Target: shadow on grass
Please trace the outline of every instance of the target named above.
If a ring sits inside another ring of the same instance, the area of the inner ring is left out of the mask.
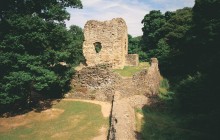
[[[183,118],[187,116],[181,116],[169,111],[166,107],[167,106],[156,97],[150,97],[151,104],[149,105],[145,105],[142,109],[142,113],[144,117],[144,122],[142,125],[140,134],[141,132],[142,137],[138,140],[190,140],[205,140],[210,139],[210,140],[214,139],[213,136],[203,132],[196,130],[189,126],[189,124],[185,123],[187,118]],[[137,136],[140,135],[138,133]]]
[[[39,101],[36,107],[32,108],[34,111],[39,113],[45,110],[52,108],[53,104],[54,106],[54,101],[59,102],[62,100],[60,99],[46,99],[48,100],[43,100]]]
[[[31,99],[29,104],[23,104],[27,101],[21,101],[14,103],[16,104],[1,106],[0,109],[1,109],[0,113],[0,117],[6,117],[4,118],[13,117],[19,115],[21,115],[32,111],[40,113],[41,112],[48,109],[52,108],[52,107],[56,102],[60,102],[61,99],[50,99],[41,97],[39,98],[35,98]]]

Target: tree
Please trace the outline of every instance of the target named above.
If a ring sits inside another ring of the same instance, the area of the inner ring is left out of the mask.
[[[160,28],[160,33],[164,35],[164,38],[166,38],[166,40],[173,48],[177,48],[180,43],[179,42],[183,40],[184,37],[188,30],[189,31],[192,27],[192,9],[190,8],[182,8],[184,9],[180,9],[172,13],[171,15],[164,26]]]
[[[147,57],[148,59],[146,52],[142,51],[141,44],[142,37],[140,36],[136,37],[132,37],[132,36],[128,34],[128,53],[131,54],[138,54],[139,56],[139,60],[142,61],[147,61]]]
[[[140,42],[141,38],[142,37],[132,37],[132,36],[128,34],[128,53],[131,54],[138,54],[141,50]]]
[[[68,58],[70,58],[70,62],[76,65],[77,64],[79,64],[79,62],[85,62],[85,59],[82,52],[83,52],[82,49],[84,38],[84,36],[82,28],[79,27],[75,25],[72,25],[68,31],[69,32],[71,41],[69,45],[68,46],[68,51],[71,55],[72,56]]]
[[[220,2],[217,0],[208,0],[200,1],[202,0],[197,0],[195,1],[195,5],[193,8],[193,20],[195,24],[193,38],[194,39],[190,40],[193,44],[194,48],[197,49],[199,48],[200,53],[198,60],[200,64],[200,67],[207,72],[214,73],[213,69],[214,70],[216,70],[215,73],[216,74],[218,73],[219,69],[217,69],[216,65],[219,65],[219,61],[217,61],[220,57],[220,39],[219,41],[220,33],[220,15],[218,14],[220,11]]]
[[[144,23],[144,27],[141,29],[143,30],[142,47],[144,47],[143,51],[146,52],[147,58],[148,61],[151,57],[157,57],[160,63],[160,69],[162,73],[168,76],[169,75],[174,75],[181,71],[183,72],[187,71],[184,68],[186,67],[184,63],[182,63],[183,59],[185,61],[183,54],[185,54],[183,52],[186,47],[186,34],[188,34],[193,26],[192,21],[192,9],[190,8],[184,8],[178,10],[174,12],[165,12],[165,14],[163,14],[159,11],[152,11],[144,17],[142,23]],[[193,66],[195,65],[191,65],[188,67]]]
[[[195,127],[212,135],[214,140],[219,137],[218,129],[219,130],[220,123],[218,118],[220,117],[219,104],[218,98],[220,98],[219,93],[220,89],[219,85],[220,73],[219,74],[220,68],[218,67],[220,64],[220,39],[220,16],[216,13],[220,12],[220,1],[216,0],[196,0],[193,9],[193,19],[194,25],[191,31],[190,35],[187,39],[187,48],[185,52],[186,53],[192,52],[194,54],[192,56],[185,54],[185,58],[189,57],[189,59],[196,59],[192,62],[198,67],[195,68],[197,72],[196,74],[191,74],[186,78],[181,81],[177,89],[178,93],[177,98],[180,102],[181,109],[188,113],[191,113],[195,116],[201,116],[194,120]]]
[[[219,94],[220,89],[219,85],[220,73],[220,60],[220,15],[218,14],[220,11],[220,0],[196,0],[194,8],[186,8],[180,9],[174,12],[165,12],[165,23],[154,31],[154,26],[149,26],[155,19],[150,19],[148,14],[145,18],[146,22],[144,26],[145,30],[143,30],[145,35],[149,36],[152,30],[161,36],[154,36],[154,39],[146,39],[150,45],[154,44],[151,49],[147,53],[148,57],[158,57],[160,66],[160,70],[164,76],[168,77],[170,81],[171,87],[175,92],[174,99],[173,97],[172,111],[181,118],[184,122],[186,129],[189,129],[200,132],[206,135],[201,135],[210,139],[218,139],[219,137],[220,116],[219,105]]]
[[[142,40],[143,50],[145,51],[150,50],[155,48],[157,43],[161,37],[161,33],[160,35],[159,30],[165,23],[165,18],[163,14],[159,11],[153,10],[154,11],[150,11],[150,13],[145,15],[144,19],[142,20],[142,24],[144,24],[144,27],[142,29],[143,33]]]
[[[73,72],[70,66],[78,60],[69,61],[71,56],[71,52],[68,52],[68,46],[72,41],[63,21],[69,19],[70,16],[65,7],[82,8],[81,0],[27,0],[4,0],[0,2],[0,66],[2,69],[0,72],[0,104],[12,104],[21,100],[27,100],[32,90],[42,94],[52,96],[61,96],[67,88]],[[65,65],[61,62],[68,63]]]
[[[162,36],[163,40],[166,41],[166,42],[169,47],[166,46],[166,49],[170,48],[169,49],[169,54],[164,57],[163,56],[163,60],[160,64],[161,68],[161,72],[168,76],[169,75],[176,76],[182,74],[180,75],[186,74],[190,71],[195,68],[194,66],[189,63],[194,61],[186,58],[190,58],[184,55],[189,55],[190,57],[191,53],[185,53],[187,49],[188,50],[189,50],[187,46],[188,46],[186,39],[188,36],[193,26],[192,17],[192,9],[190,8],[184,8],[176,11],[171,14],[169,15],[171,15],[164,25],[159,30],[160,34],[164,35]],[[159,43],[157,46],[161,46]],[[187,65],[184,63],[187,62]],[[187,69],[189,68],[190,70]]]

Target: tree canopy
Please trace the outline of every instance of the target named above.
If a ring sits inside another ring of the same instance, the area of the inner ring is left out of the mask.
[[[220,9],[220,0],[196,0],[193,8],[187,8],[179,9],[173,12],[166,12],[163,14],[159,11],[152,11],[143,18],[143,36],[141,42],[142,50],[146,55],[146,59],[153,57],[157,57],[159,61],[160,70],[164,76],[170,80],[171,88],[175,93],[171,101],[175,112],[181,113],[185,117],[184,119],[187,127],[197,131],[207,133],[217,138],[220,122],[216,119],[220,117],[220,112],[218,108],[219,104],[218,98],[220,98],[219,93],[220,89],[218,85],[218,82],[220,78],[220,39],[220,15],[218,14]]]
[[[61,96],[68,87],[73,71],[71,66],[79,62],[79,58],[74,55],[81,55],[76,53],[83,40],[82,31],[79,27],[72,26],[69,31],[66,29],[64,20],[68,20],[70,17],[69,13],[66,11],[66,7],[78,8],[82,8],[81,0],[4,0],[0,2],[0,65],[1,69],[0,74],[0,104],[9,105],[19,101],[25,101],[22,103],[26,103],[32,91],[53,97]]]

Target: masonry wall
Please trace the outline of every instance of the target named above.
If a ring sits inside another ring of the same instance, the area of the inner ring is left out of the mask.
[[[82,68],[80,71],[77,71],[73,78],[73,81],[74,85],[79,85],[83,87],[85,87],[89,89],[98,89],[105,88],[109,86],[113,86],[116,81],[118,81],[119,77],[114,73],[109,69],[111,69],[111,65],[105,64],[99,64],[99,65],[87,67]]]
[[[128,66],[138,66],[139,62],[139,55],[137,54],[127,54],[126,57],[125,65]]]
[[[112,64],[112,68],[118,69],[122,69],[124,67],[125,63],[125,57],[128,53],[128,45],[127,30],[127,26],[125,22],[122,18],[115,18],[109,21],[100,22],[95,20],[91,20],[86,23],[84,29],[84,36],[85,40],[83,44],[83,53],[85,57],[87,65],[89,66],[93,66],[99,64],[107,63],[111,63]],[[102,48],[100,52],[98,54],[95,50],[94,42],[95,44],[96,42],[101,43]]]
[[[160,74],[158,66],[158,60],[156,58],[152,58],[151,61],[151,65],[148,70],[143,70],[140,72],[134,75],[133,76],[133,82],[137,88],[138,93],[147,94],[153,95],[158,93],[158,91],[160,83]]]

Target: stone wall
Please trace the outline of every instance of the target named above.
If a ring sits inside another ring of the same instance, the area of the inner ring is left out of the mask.
[[[137,54],[129,54],[127,55],[126,56],[126,60],[125,65],[128,66],[138,66],[139,62],[139,55]]]
[[[135,119],[135,108],[139,108],[140,109],[144,107],[145,105],[149,104],[149,98],[143,95],[136,95],[126,98],[121,97],[121,93],[119,91],[115,91],[114,97],[112,102],[111,115],[110,119],[111,119],[110,123],[109,134],[108,140],[136,140],[138,136],[137,132],[136,134]]]
[[[105,88],[109,86],[111,86],[117,81],[119,77],[114,73],[111,70],[111,65],[107,64],[100,64],[95,66],[85,67],[78,71],[75,75],[72,82],[75,85],[80,85],[81,87],[85,87],[92,90],[93,89],[98,89]]]
[[[107,140],[135,140],[135,112],[134,110],[129,103],[126,98],[121,99],[120,96],[121,93],[120,93],[116,91],[114,95],[114,99],[112,103],[111,121],[109,133],[109,139]]]
[[[152,58],[151,61],[151,65],[148,70],[143,70],[140,72],[134,75],[132,81],[133,79],[133,82],[137,88],[138,93],[142,93],[147,94],[154,95],[158,93],[158,91],[160,83],[160,74],[158,66],[158,60],[156,58]]]
[[[83,67],[77,71],[72,80],[72,85],[73,89],[65,96],[69,98],[89,99],[93,99],[103,101],[112,101],[112,97],[114,93],[115,87],[121,79],[119,75],[112,72],[111,65],[109,64],[98,64],[100,65]]]
[[[111,63],[113,68],[120,69],[124,68],[125,62],[125,57],[128,53],[128,47],[127,26],[125,22],[122,18],[115,18],[109,21],[100,22],[95,20],[91,20],[86,23],[84,29],[84,36],[85,40],[83,44],[83,53],[85,57],[87,65],[89,66],[93,66],[99,64],[107,63]],[[99,43],[101,46],[101,50],[100,52],[96,52],[94,44]]]

